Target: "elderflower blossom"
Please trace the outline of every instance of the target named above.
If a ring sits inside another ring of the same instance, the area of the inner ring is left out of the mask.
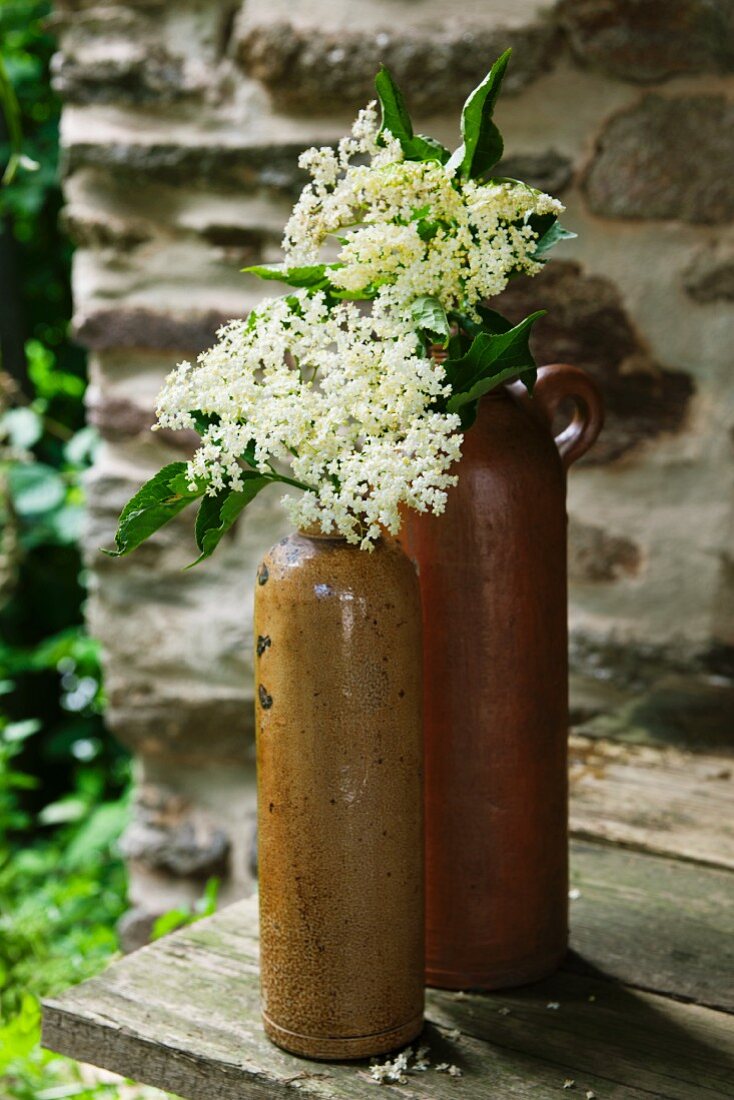
[[[242,491],[258,471],[264,480],[281,480],[301,491],[283,500],[292,519],[301,528],[317,527],[370,550],[384,529],[397,534],[403,507],[440,514],[456,478],[451,471],[461,454],[461,419],[446,407],[452,392],[442,363],[430,357],[415,328],[410,308],[421,297],[435,298],[449,316],[477,318],[476,304],[502,291],[513,273],[537,273],[535,216],[560,214],[564,208],[557,200],[516,181],[459,179],[454,169],[435,161],[406,160],[400,142],[387,130],[380,131],[374,102],[358,114],[351,133],[334,147],[308,149],[298,162],[310,175],[286,227],[283,243],[287,270],[318,263],[322,246],[334,236],[340,248],[336,262],[323,266],[324,279],[287,296],[264,301],[247,320],[234,320],[219,330],[217,342],[193,364],[182,362],[166,381],[157,405],[158,428],[198,430],[201,441],[187,468],[190,488],[213,495]]]
[[[375,1059],[370,1067],[370,1076],[372,1080],[381,1085],[386,1083],[407,1084],[408,1076],[428,1071],[431,1065],[430,1050],[427,1045],[421,1045],[416,1048],[408,1047],[393,1059],[379,1064]]]
[[[286,227],[283,244],[288,262],[294,265],[316,263],[326,239],[336,235],[342,247],[328,275],[331,284],[339,290],[369,297],[402,314],[418,296],[436,297],[445,309],[474,316],[477,302],[500,293],[514,273],[536,274],[542,266],[534,257],[539,235],[529,220],[534,216],[562,214],[564,208],[560,201],[515,180],[478,181],[457,179],[454,170],[436,161],[405,161],[399,144],[386,132],[379,137],[374,103],[359,115],[352,137],[340,142],[337,152],[330,148],[307,150],[298,162],[313,176],[306,185]],[[353,157],[370,157],[370,164],[352,163]]]
[[[183,363],[169,376],[158,401],[158,427],[175,429],[194,427],[194,409],[211,420],[188,467],[191,484],[204,480],[210,493],[243,487],[242,454],[250,446],[256,470],[271,473],[275,462],[289,465],[291,483],[304,490],[302,496],[283,501],[298,527],[319,526],[325,533],[336,532],[369,550],[384,529],[397,534],[402,506],[439,513],[444,509],[447,489],[457,480],[448,470],[460,456],[459,417],[433,410],[434,401],[448,392],[441,366],[417,350],[415,332],[380,313],[363,313],[355,303],[346,301],[330,307],[323,291],[309,295],[302,291],[288,298],[268,300],[258,308],[256,323],[235,320],[219,330],[217,344],[200,355],[196,364]]]
[[[370,1068],[370,1078],[379,1084],[390,1083],[403,1084],[407,1083],[407,1072],[409,1072],[409,1063],[412,1052],[412,1048],[399,1053],[394,1060],[379,1064],[373,1064]]]

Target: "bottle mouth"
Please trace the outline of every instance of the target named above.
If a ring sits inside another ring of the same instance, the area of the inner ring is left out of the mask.
[[[338,532],[324,533],[318,526],[314,525],[313,526],[298,528],[297,532],[299,536],[313,541],[326,542],[332,542],[358,549],[360,544],[347,541],[346,536]],[[385,533],[383,529],[382,535],[374,540],[374,547],[382,544]]]
[[[303,537],[316,540],[346,542],[346,537],[338,532],[325,533],[321,528],[316,525],[298,528],[298,534]]]

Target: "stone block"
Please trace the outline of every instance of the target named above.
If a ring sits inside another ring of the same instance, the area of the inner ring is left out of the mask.
[[[116,216],[104,211],[67,205],[62,211],[60,217],[61,227],[76,246],[90,248],[112,248],[125,253],[134,249],[139,245],[150,241],[155,235],[155,224],[140,218],[126,219]]]
[[[367,32],[298,25],[286,21],[243,24],[236,54],[249,77],[264,84],[278,109],[298,113],[331,108],[338,102],[341,108],[354,109],[375,98],[374,77],[381,63],[387,65],[400,85],[406,89],[410,110],[418,114],[457,112],[473,87],[482,79],[493,60],[510,45],[515,52],[504,86],[509,93],[518,91],[552,67],[559,53],[560,36],[553,22],[539,19],[520,26],[468,26],[461,23],[453,30],[431,33],[385,24]]]
[[[184,315],[138,307],[132,308],[118,307],[79,313],[75,318],[74,327],[75,338],[91,350],[120,349],[145,349],[171,351],[172,365],[176,352],[195,354],[208,348],[214,341],[217,329],[229,320],[229,316],[212,310],[201,312],[194,310]]]
[[[126,832],[122,842],[122,850],[126,858],[145,863],[151,868],[164,870],[180,876],[208,876],[226,874],[230,847],[229,837],[206,813],[173,791],[157,785],[144,783],[137,786],[135,794],[135,819]]]
[[[569,526],[568,576],[570,583],[611,582],[626,576],[635,576],[640,572],[643,556],[640,547],[628,538],[610,533],[600,527],[582,522],[570,515]]]
[[[217,902],[220,907],[251,893],[254,887],[252,856],[256,833],[256,798],[254,761],[249,742],[241,744],[239,758],[222,765],[211,759],[201,758],[196,766],[171,758],[139,757],[136,763],[136,797],[134,801],[134,818],[123,840],[130,874],[129,895],[132,907],[119,927],[124,950],[132,950],[148,941],[156,919],[172,908],[192,909],[202,897],[207,880],[213,877],[219,881]]]
[[[651,94],[609,119],[601,132],[585,180],[585,190],[590,209],[597,214],[608,218],[667,219],[695,224],[728,224],[734,217],[734,142],[725,138],[734,131],[734,104],[721,95],[695,94],[668,96]]]
[[[52,67],[52,87],[67,103],[104,105],[109,104],[157,105],[172,104],[202,93],[208,84],[201,72],[194,79],[187,70],[184,59],[170,54],[164,47],[156,44],[147,48],[130,41],[123,53],[119,49],[107,51],[107,55],[87,57],[83,51],[76,55],[56,54]]]
[[[105,397],[93,393],[86,401],[88,423],[95,427],[103,439],[112,442],[118,442],[142,437],[146,438],[153,428],[156,418],[152,408],[129,399],[116,397]],[[157,433],[157,441],[188,456],[196,446],[199,438],[195,432],[160,429]]]
[[[557,10],[558,16],[569,37],[573,51],[578,59],[613,76],[637,83],[653,83],[678,75],[703,72],[725,72],[734,70],[734,2],[730,0],[560,0]]]
[[[516,154],[504,157],[496,167],[494,174],[522,180],[532,186],[555,196],[560,195],[571,182],[573,175],[573,164],[569,158],[550,149],[545,152],[534,154]]]
[[[297,166],[298,157],[309,142],[286,144],[259,144],[248,146],[212,143],[146,141],[142,142],[129,141],[93,142],[75,140],[66,144],[62,151],[62,174],[67,177],[83,168],[93,168],[135,182],[166,184],[181,187],[252,194],[262,189],[287,196],[297,196],[307,177]]]
[[[707,246],[700,250],[685,272],[683,278],[686,291],[696,302],[705,303],[721,301],[734,301],[734,248],[725,244],[717,247]]]

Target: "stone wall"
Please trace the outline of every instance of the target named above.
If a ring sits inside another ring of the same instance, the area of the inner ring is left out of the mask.
[[[94,549],[109,542],[120,505],[149,473],[181,452],[181,440],[150,435],[151,407],[161,379],[174,363],[208,345],[219,322],[246,311],[261,291],[237,271],[246,263],[275,258],[287,209],[301,182],[295,162],[300,149],[338,137],[367,98],[378,61],[388,63],[405,86],[421,128],[455,145],[457,114],[467,92],[506,45],[516,48],[499,119],[507,143],[505,170],[561,194],[570,211],[564,220],[581,234],[536,281],[513,283],[499,307],[515,317],[540,304],[550,310],[536,337],[541,359],[577,362],[598,377],[608,402],[608,425],[598,447],[571,477],[569,510],[575,717],[589,731],[684,738],[692,722],[701,738],[719,737],[731,704],[734,643],[734,386],[731,379],[734,187],[734,85],[734,0],[363,0],[358,5],[341,0],[57,0],[55,84],[62,96],[66,226],[75,243],[76,332],[92,358],[89,415],[106,442],[90,480],[91,627],[105,645],[110,728],[138,755],[137,814],[125,842],[133,873],[128,939],[142,935],[153,913],[198,895],[208,874],[221,874],[229,897],[251,888],[254,803],[250,715],[250,596],[257,556],[285,529],[276,496],[258,498],[240,529],[205,567],[181,574],[192,553],[188,520],[163,532],[129,561],[107,562]]]

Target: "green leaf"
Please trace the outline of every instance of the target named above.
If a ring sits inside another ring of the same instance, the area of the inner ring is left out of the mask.
[[[159,917],[154,923],[151,937],[154,941],[182,927],[190,925],[216,912],[220,883],[220,879],[215,876],[207,880],[203,895],[196,901],[193,907],[183,907],[170,910]]]
[[[544,256],[558,243],[564,240],[577,238],[577,234],[563,227],[557,219],[554,219],[553,223],[540,237],[537,243],[534,254],[534,259],[539,259]]]
[[[507,332],[513,327],[511,322],[498,312],[481,304],[477,306],[477,311],[480,316],[483,330],[492,334],[502,334]]]
[[[329,298],[335,301],[365,301],[374,299],[378,288],[372,284],[369,284],[360,290],[350,291],[340,289],[329,286]]]
[[[283,263],[265,265],[255,265],[241,269],[245,273],[253,274],[262,279],[282,282],[293,287],[317,290],[331,286],[326,272],[336,269],[342,265],[337,263],[329,264],[319,264],[290,267]]]
[[[440,227],[439,222],[422,219],[416,223],[416,229],[421,240],[427,242],[433,239],[436,235]]]
[[[498,58],[485,78],[472,92],[466,100],[462,113],[461,128],[463,143],[450,158],[447,166],[456,168],[464,178],[478,178],[488,173],[502,157],[504,147],[502,137],[493,119],[493,113],[511,53],[509,48]]]
[[[192,923],[192,915],[189,909],[171,909],[157,918],[154,923],[151,932],[151,939],[155,941],[182,927],[186,926]]]
[[[57,825],[80,821],[89,811],[89,804],[87,800],[77,795],[70,795],[48,804],[38,813],[38,821],[43,825]]]
[[[115,538],[116,549],[102,551],[109,556],[116,557],[129,553],[156,531],[175,517],[190,503],[204,494],[205,485],[197,485],[193,490],[189,487],[186,473],[187,463],[182,461],[168,464],[144,485],[131,499],[121,513]]]
[[[374,79],[382,111],[382,119],[379,135],[388,130],[400,144],[406,159],[416,161],[437,161],[443,164],[449,159],[449,151],[433,138],[414,134],[412,123],[401,91],[387,68],[383,64]]]
[[[196,431],[200,436],[204,435],[208,428],[219,423],[219,418],[218,414],[211,414],[205,413],[200,410],[192,410],[191,414],[194,421],[194,427]]]
[[[447,412],[458,413],[462,418],[462,425],[467,426],[463,410],[468,409],[469,423],[473,422],[476,410],[468,408],[492,390],[509,381],[517,379],[528,367],[519,369],[515,367],[509,367],[494,374],[478,379],[469,390],[452,396],[447,405]]]
[[[68,503],[61,507],[56,509],[49,513],[41,523],[35,525],[37,538],[28,537],[24,540],[26,545],[39,545],[46,539],[60,545],[70,545],[78,542],[83,533],[86,516],[86,510],[83,504],[76,504]]]
[[[212,876],[206,882],[203,895],[195,902],[194,909],[198,919],[213,915],[217,909],[218,899],[221,882],[219,876]]]
[[[8,76],[3,59],[0,56],[0,105],[10,146],[10,155],[0,180],[0,185],[10,185],[19,167],[23,166],[23,154],[22,150],[23,142],[21,111],[13,86]]]
[[[3,1081],[7,1081],[6,1071],[15,1063],[16,1067],[21,1060],[29,1057],[39,1041],[41,1012],[39,1003],[30,993],[24,992],[22,995],[21,1010],[9,1021],[0,1025],[0,1073]]]
[[[197,545],[201,551],[200,556],[186,568],[190,568],[207,558],[213,553],[223,536],[232,526],[242,511],[264,487],[276,479],[274,477],[260,474],[254,471],[245,471],[242,475],[244,482],[244,488],[238,492],[228,488],[214,496],[205,496],[202,500],[196,519],[195,534]]]
[[[445,310],[437,298],[429,296],[423,296],[414,300],[411,306],[411,314],[416,327],[422,336],[432,343],[437,343],[444,348],[448,345],[450,334],[450,326]]]
[[[123,801],[103,803],[94,808],[88,818],[76,833],[63,855],[63,864],[66,869],[75,869],[83,866],[102,853],[108,853],[118,839],[129,822],[130,812],[127,803]]]
[[[42,727],[41,721],[37,719],[27,719],[6,724],[2,730],[2,739],[8,742],[20,742],[25,740],[39,731]]]
[[[66,485],[58,471],[51,466],[35,462],[31,464],[16,464],[10,469],[8,479],[14,507],[18,515],[25,517],[35,517],[51,511],[64,501],[66,494]]]
[[[34,410],[28,407],[10,408],[0,419],[0,434],[6,434],[12,446],[24,450],[31,448],[41,437],[43,433],[43,420]]]
[[[98,430],[91,425],[87,425],[75,433],[64,445],[64,456],[67,462],[75,466],[88,466],[94,461],[95,455],[101,444],[101,440]]]
[[[447,403],[447,411],[457,413],[463,416],[473,416],[473,409],[463,412],[466,406],[473,406],[478,399],[499,385],[514,378],[521,378],[530,389],[536,366],[529,344],[530,331],[533,325],[547,311],[537,311],[512,328],[502,333],[494,334],[483,332],[475,337],[468,352],[459,359],[447,359],[444,368],[453,392]]]

